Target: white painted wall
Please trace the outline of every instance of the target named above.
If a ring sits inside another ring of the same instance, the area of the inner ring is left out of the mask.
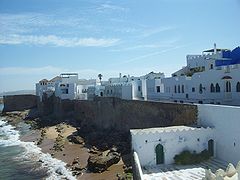
[[[174,156],[180,153],[184,150],[196,151],[198,153],[203,150],[208,148],[208,140],[212,139],[214,130],[210,128],[194,128],[194,130],[185,130],[179,131],[181,130],[171,131],[165,131],[161,133],[156,132],[156,131],[152,133],[150,128],[148,133],[133,133],[137,130],[131,130],[132,142],[132,147],[133,151],[137,152],[140,162],[142,166],[156,165],[156,156],[155,149],[158,144],[162,144],[164,147],[165,160],[165,164],[170,164],[174,163]]]
[[[150,80],[146,80],[147,97],[147,100],[161,100],[164,92],[164,84],[162,83],[162,79],[148,79]],[[157,86],[161,87],[160,88],[160,92],[157,92]]]
[[[223,160],[233,163],[236,165],[237,163],[240,159],[240,107],[225,106],[211,105],[198,105],[198,124],[200,125],[207,126],[211,126],[215,128],[214,138],[216,142],[216,157]]]
[[[164,93],[160,93],[160,99],[163,100],[175,101],[180,102],[178,101],[197,103],[201,101],[204,103],[222,104],[231,105],[240,105],[240,92],[236,92],[236,88],[237,82],[240,82],[240,65],[236,65],[229,67],[229,71],[226,71],[226,67],[223,66],[222,69],[217,70],[215,69],[197,73],[193,74],[192,77],[181,76],[177,77],[164,78],[162,81],[164,85]],[[226,89],[225,86],[226,80],[222,79],[225,76],[229,76],[233,79],[229,80],[231,83],[231,89],[232,89],[230,93],[226,93]],[[214,92],[210,92],[210,88],[212,82],[215,87],[218,82],[220,88],[220,93]],[[175,86],[177,86],[177,90],[179,85],[181,90],[180,92],[175,93]],[[202,93],[199,92],[199,87],[202,83],[203,89]],[[184,88],[184,93],[181,88],[183,84]],[[195,90],[194,92],[192,91],[193,87]]]

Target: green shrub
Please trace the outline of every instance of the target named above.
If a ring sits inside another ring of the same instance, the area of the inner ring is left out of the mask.
[[[179,155],[175,155],[174,159],[175,163],[176,164],[181,165],[185,165],[196,164],[209,159],[211,157],[209,152],[206,149],[201,152],[201,153],[198,154],[194,151],[192,154],[190,151],[186,150],[180,153]]]

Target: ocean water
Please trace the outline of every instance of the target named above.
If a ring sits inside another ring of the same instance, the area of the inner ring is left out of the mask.
[[[9,180],[43,179],[55,180],[56,179],[69,179],[71,180],[76,178],[71,175],[71,173],[65,166],[66,164],[58,159],[52,158],[50,154],[42,153],[40,148],[36,146],[33,142],[24,142],[20,140],[20,136],[28,132],[29,128],[27,124],[23,123],[20,123],[15,127],[7,123],[4,118],[0,116],[0,179]],[[0,106],[1,109],[4,106]]]

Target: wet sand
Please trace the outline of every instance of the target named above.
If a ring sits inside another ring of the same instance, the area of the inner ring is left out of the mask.
[[[87,165],[87,161],[89,157],[89,149],[84,146],[85,145],[78,144],[74,144],[68,141],[67,137],[73,133],[76,132],[76,128],[73,127],[69,125],[63,124],[60,126],[63,132],[59,133],[63,136],[64,143],[64,147],[62,151],[55,151],[53,148],[55,142],[57,137],[58,137],[59,132],[57,132],[57,126],[53,126],[46,128],[44,128],[46,132],[43,139],[41,144],[38,146],[42,148],[42,152],[51,154],[56,158],[63,161],[69,165],[71,165],[74,159],[78,157],[80,161],[82,167],[86,167]],[[124,163],[121,159],[118,164],[113,165],[106,171],[102,173],[97,173],[83,172],[83,174],[78,176],[77,179],[82,180],[108,180],[117,179],[117,174],[123,174],[123,167]],[[32,131],[22,137],[21,140],[26,141],[38,142],[38,141],[41,137],[41,130],[32,130]]]

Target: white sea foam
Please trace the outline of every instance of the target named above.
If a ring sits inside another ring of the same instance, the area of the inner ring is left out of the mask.
[[[57,159],[51,157],[51,155],[47,153],[46,154],[41,152],[41,148],[40,148],[32,142],[26,142],[20,141],[19,137],[20,137],[19,131],[15,130],[15,128],[4,121],[2,117],[0,119],[0,146],[19,146],[24,147],[25,151],[21,154],[22,157],[27,159],[30,160],[38,162],[38,161],[42,162],[42,167],[47,168],[49,176],[47,179],[50,180],[63,179],[70,179],[68,180],[76,179],[66,167],[66,163]]]

